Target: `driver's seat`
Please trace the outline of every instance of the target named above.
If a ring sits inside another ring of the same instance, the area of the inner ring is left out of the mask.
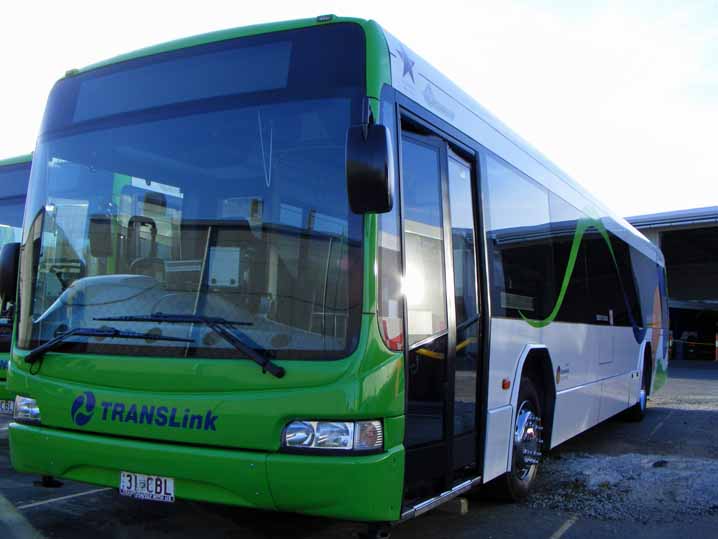
[[[129,272],[133,274],[144,275],[155,279],[164,283],[166,271],[165,261],[157,256],[157,226],[155,222],[152,218],[144,216],[133,216],[128,223],[128,230],[127,243],[130,248],[128,252],[134,252],[138,254],[139,248],[138,242],[140,229],[144,226],[150,228],[151,240],[150,251],[148,256],[141,256],[132,260],[129,265]]]

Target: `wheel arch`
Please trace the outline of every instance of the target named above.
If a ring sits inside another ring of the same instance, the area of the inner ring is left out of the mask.
[[[517,365],[512,385],[511,404],[513,410],[512,414],[511,429],[515,425],[518,402],[519,391],[522,377],[527,376],[533,379],[537,384],[542,395],[544,409],[542,418],[544,429],[544,448],[550,448],[554,421],[556,400],[556,388],[554,376],[555,369],[547,346],[540,344],[525,345]],[[513,450],[513,436],[512,434],[507,460],[508,463]]]

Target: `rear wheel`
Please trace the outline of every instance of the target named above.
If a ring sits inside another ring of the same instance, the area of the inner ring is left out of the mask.
[[[505,500],[516,501],[526,498],[536,477],[543,449],[542,424],[543,402],[536,383],[530,378],[524,377],[521,381],[519,392],[517,412],[513,430],[513,445],[511,470],[489,483],[491,496],[498,497]]]
[[[626,410],[624,414],[625,419],[629,421],[638,422],[642,421],[646,414],[647,409],[648,387],[650,379],[650,364],[647,359],[645,361],[643,371],[641,375],[641,387],[638,400],[634,405]]]

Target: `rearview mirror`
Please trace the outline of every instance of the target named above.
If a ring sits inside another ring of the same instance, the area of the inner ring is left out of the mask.
[[[394,167],[390,133],[387,126],[373,124],[352,126],[347,130],[346,152],[346,165],[347,185],[349,204],[352,211],[357,214],[374,213],[385,213],[391,211],[393,203]]]
[[[14,242],[3,245],[0,251],[0,293],[3,303],[8,302],[14,303],[16,299],[18,272],[18,266],[20,247],[20,243]]]
[[[89,231],[90,254],[94,257],[99,258],[105,258],[112,255],[111,232],[111,217],[107,215],[98,214],[90,216]]]

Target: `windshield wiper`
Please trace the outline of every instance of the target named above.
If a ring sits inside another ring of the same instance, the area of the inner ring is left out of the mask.
[[[236,321],[230,321],[223,318],[198,315],[180,315],[157,312],[149,315],[129,315],[95,318],[96,321],[128,322],[149,322],[185,324],[201,324],[208,327],[236,349],[244,354],[250,359],[262,367],[262,373],[268,372],[278,378],[282,378],[285,374],[284,368],[272,362],[268,356],[269,352],[250,339],[246,334],[242,333],[242,338],[238,337],[230,328],[236,326],[251,326],[252,322]]]
[[[143,333],[132,331],[125,331],[114,328],[96,328],[81,327],[71,329],[59,335],[30,351],[24,360],[26,363],[33,364],[40,360],[46,352],[50,351],[58,347],[69,338],[75,336],[82,336],[104,338],[119,338],[149,340],[164,341],[187,342],[193,342],[192,339],[177,337],[172,337],[149,333]]]

